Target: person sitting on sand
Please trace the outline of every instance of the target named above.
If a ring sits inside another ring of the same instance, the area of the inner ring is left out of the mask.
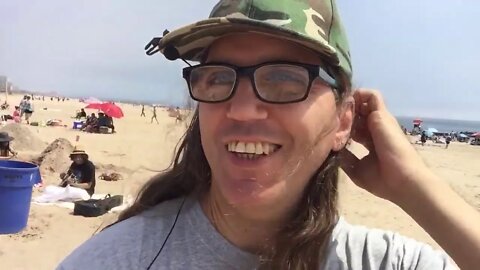
[[[6,132],[0,132],[0,157],[10,157],[10,155],[15,156],[17,155],[17,153],[11,149],[10,144],[11,141],[15,139],[14,138],[9,136],[10,135]]]
[[[70,159],[73,161],[68,171],[60,174],[61,182],[58,186],[65,187],[69,185],[73,187],[85,189],[90,196],[94,195],[96,181],[95,174],[95,167],[93,163],[89,160],[89,156],[81,146],[76,146],[73,151],[70,155]]]
[[[15,109],[12,114],[13,119],[15,123],[19,123],[21,122],[21,118],[20,113],[21,115],[20,108],[19,106],[15,106]]]
[[[108,124],[108,120],[106,115],[102,112],[100,112],[99,114],[98,112],[98,117],[97,126],[99,127],[103,126],[107,126]]]
[[[112,129],[112,133],[116,132],[115,131],[115,128],[113,124],[113,118],[104,114],[105,113],[99,113],[99,115],[97,125],[96,132],[99,132],[99,128],[102,127],[107,127]]]
[[[107,125],[106,127],[110,128],[113,134],[114,132],[115,134],[115,128],[114,124],[113,119],[112,117],[107,115],[106,117],[107,119]]]
[[[15,123],[20,123],[21,121],[20,112],[20,108],[19,106],[15,106],[15,110],[13,111],[12,115],[2,115],[1,120],[3,121],[14,120]]]
[[[83,108],[77,113],[76,118],[76,119],[87,118],[87,115],[84,109]]]
[[[93,127],[97,125],[97,118],[95,114],[96,113],[92,113],[86,120],[81,130],[84,131],[88,132],[92,132]]]

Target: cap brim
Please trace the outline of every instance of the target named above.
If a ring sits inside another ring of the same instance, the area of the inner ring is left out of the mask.
[[[71,153],[70,156],[83,155],[89,156],[88,155],[86,152],[81,153],[77,152],[79,153]]]
[[[293,42],[308,48],[317,52],[330,64],[337,66],[339,65],[339,60],[336,50],[325,40],[318,40],[280,26],[255,20],[244,18],[228,18],[223,17],[204,20],[198,22],[175,30],[165,35],[160,41],[159,46],[160,51],[164,54],[169,53],[168,48],[174,47],[178,52],[178,56],[186,60],[196,61],[200,61],[206,49],[216,40],[224,36],[229,34],[250,32],[251,33],[258,33],[272,36]]]

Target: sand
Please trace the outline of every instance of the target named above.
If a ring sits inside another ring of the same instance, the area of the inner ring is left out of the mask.
[[[0,129],[0,131],[8,132],[9,136],[15,138],[11,143],[11,147],[16,151],[40,151],[44,149],[46,145],[39,137],[39,136],[30,129],[27,126],[15,123],[10,123]]]
[[[55,184],[59,182],[58,174],[69,165],[68,154],[79,136],[79,144],[84,146],[97,169],[97,176],[102,173],[117,172],[122,175],[122,180],[112,182],[97,180],[96,192],[103,194],[109,193],[127,196],[134,195],[145,181],[169,165],[172,157],[174,148],[185,129],[185,124],[176,124],[164,109],[157,109],[157,114],[160,124],[150,124],[151,108],[146,107],[147,118],[140,117],[141,106],[120,104],[126,117],[115,121],[117,134],[87,134],[71,129],[73,120],[69,117],[75,115],[76,111],[85,106],[77,100],[61,102],[47,100],[34,102],[36,110],[32,117],[32,121],[45,122],[50,119],[61,119],[66,127],[37,127],[24,125],[8,126],[19,145],[14,145],[19,153],[19,159],[39,162],[44,184]],[[0,269],[52,269],[75,248],[90,237],[101,228],[115,220],[116,214],[110,214],[95,218],[85,218],[72,215],[71,210],[52,206],[40,206],[32,204],[28,226],[22,233],[11,235],[0,235]],[[392,230],[434,246],[439,247],[412,219],[396,206],[389,202],[375,197],[357,187],[346,177],[342,175],[340,183],[340,212],[351,223]],[[480,167],[477,160],[480,155],[480,147],[453,142],[448,150],[438,145],[415,146],[430,168],[446,181],[469,203],[480,210]],[[16,105],[20,100],[20,96],[10,96],[8,101]],[[358,146],[353,146],[357,151],[361,151]],[[40,194],[36,189],[33,196]],[[91,113],[96,111],[86,110]]]

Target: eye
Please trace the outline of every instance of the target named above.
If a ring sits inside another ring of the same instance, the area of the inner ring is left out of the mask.
[[[233,77],[231,72],[229,71],[218,71],[210,74],[208,77],[207,83],[210,85],[214,85],[231,84],[234,82],[234,77]]]

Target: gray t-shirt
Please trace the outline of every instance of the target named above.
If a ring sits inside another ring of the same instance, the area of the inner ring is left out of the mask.
[[[94,236],[71,254],[58,266],[58,270],[89,269],[146,269],[154,259],[171,229],[183,199],[178,199],[162,203],[150,210],[115,225]],[[428,246],[391,232],[350,225],[345,220],[340,219],[333,232],[327,251],[325,269],[456,269],[446,254],[434,250]],[[162,251],[150,269],[255,269],[259,259],[254,255],[241,250],[230,243],[217,232],[205,215],[198,201],[193,199],[187,199],[180,213],[176,224]]]

